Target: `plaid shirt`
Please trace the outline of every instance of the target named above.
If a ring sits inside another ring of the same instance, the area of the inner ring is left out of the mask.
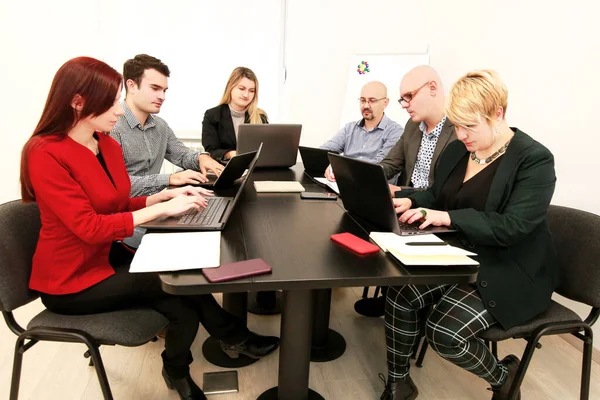
[[[177,138],[172,130],[163,119],[155,115],[149,115],[144,126],[138,121],[126,104],[122,102],[124,115],[119,118],[117,123],[110,133],[111,137],[121,145],[124,159],[131,182],[131,196],[151,195],[160,191],[168,186],[170,174],[160,174],[161,167],[164,159],[181,168],[199,170],[199,162],[198,157],[203,151],[199,152],[189,149]]]

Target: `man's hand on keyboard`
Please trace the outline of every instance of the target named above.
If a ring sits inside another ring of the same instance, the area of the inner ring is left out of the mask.
[[[193,209],[197,211],[207,206],[207,200],[203,197],[199,195],[188,195],[182,194],[160,204],[164,207],[163,212],[164,216],[173,216],[182,214],[188,211]]]
[[[169,185],[179,186],[183,185],[192,184],[197,184],[209,182],[205,175],[200,172],[191,170],[185,170],[180,172],[170,175],[169,180]]]
[[[412,201],[410,199],[406,198],[393,198],[393,203],[395,210],[396,214],[401,214],[408,210],[409,210],[412,205]]]

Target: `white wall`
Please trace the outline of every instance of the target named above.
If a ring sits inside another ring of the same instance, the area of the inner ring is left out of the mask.
[[[18,185],[20,154],[23,145],[30,136],[40,117],[52,79],[57,70],[66,60],[83,54],[95,57],[102,56],[100,36],[101,28],[97,20],[84,25],[82,18],[97,14],[99,0],[84,1],[70,0],[61,0],[60,15],[57,15],[57,2],[42,2],[9,1],[1,0],[0,5],[0,74],[3,84],[2,94],[0,98],[0,111],[2,118],[2,128],[0,134],[0,187],[0,203],[20,197]],[[63,22],[76,20],[80,22],[78,26]]]
[[[600,25],[597,21],[599,7],[594,0],[553,1],[421,0],[376,0],[369,2],[354,0],[288,0],[286,52],[287,80],[283,94],[281,121],[300,122],[304,125],[302,143],[306,145],[319,145],[336,132],[339,126],[347,78],[342,72],[353,54],[395,54],[405,52],[421,52],[429,46],[430,62],[439,72],[446,87],[468,70],[479,68],[494,68],[502,75],[509,89],[508,120],[549,147],[555,155],[558,181],[553,202],[600,214],[596,173],[599,166],[600,131],[595,120],[600,109],[598,72],[600,68]],[[69,58],[80,55],[102,57],[108,48],[120,43],[106,43],[106,30],[113,11],[99,7],[101,0],[89,1],[59,0],[51,2],[11,2],[4,0],[0,2],[0,74],[4,80],[0,106],[2,121],[0,171],[0,202],[18,198],[18,168],[21,148],[37,123],[52,77],[60,65]],[[165,3],[161,12],[168,12],[169,4]],[[393,98],[389,107],[399,107]],[[157,26],[161,29],[159,12]],[[595,331],[600,338],[600,327]]]

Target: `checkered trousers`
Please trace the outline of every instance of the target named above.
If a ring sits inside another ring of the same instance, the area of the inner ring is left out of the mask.
[[[508,372],[505,366],[500,364],[477,334],[497,323],[494,317],[486,310],[475,285],[467,284],[463,285],[411,285],[387,288],[385,311],[385,324],[387,351],[388,375],[391,380],[399,380],[409,374],[410,356],[415,348],[421,327],[420,318],[423,317],[421,310],[429,306],[434,306],[433,310],[427,318],[425,332],[425,336],[433,350],[444,358],[484,379],[492,385],[499,385],[504,382]]]

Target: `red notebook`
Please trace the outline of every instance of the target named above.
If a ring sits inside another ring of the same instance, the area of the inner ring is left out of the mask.
[[[256,275],[270,273],[272,269],[265,261],[259,258],[221,265],[216,268],[205,268],[201,270],[209,282],[222,282],[246,277]]]
[[[331,240],[332,240],[340,244],[361,255],[375,253],[379,251],[379,247],[354,235],[350,233],[346,232],[346,233],[335,234],[330,236]]]

